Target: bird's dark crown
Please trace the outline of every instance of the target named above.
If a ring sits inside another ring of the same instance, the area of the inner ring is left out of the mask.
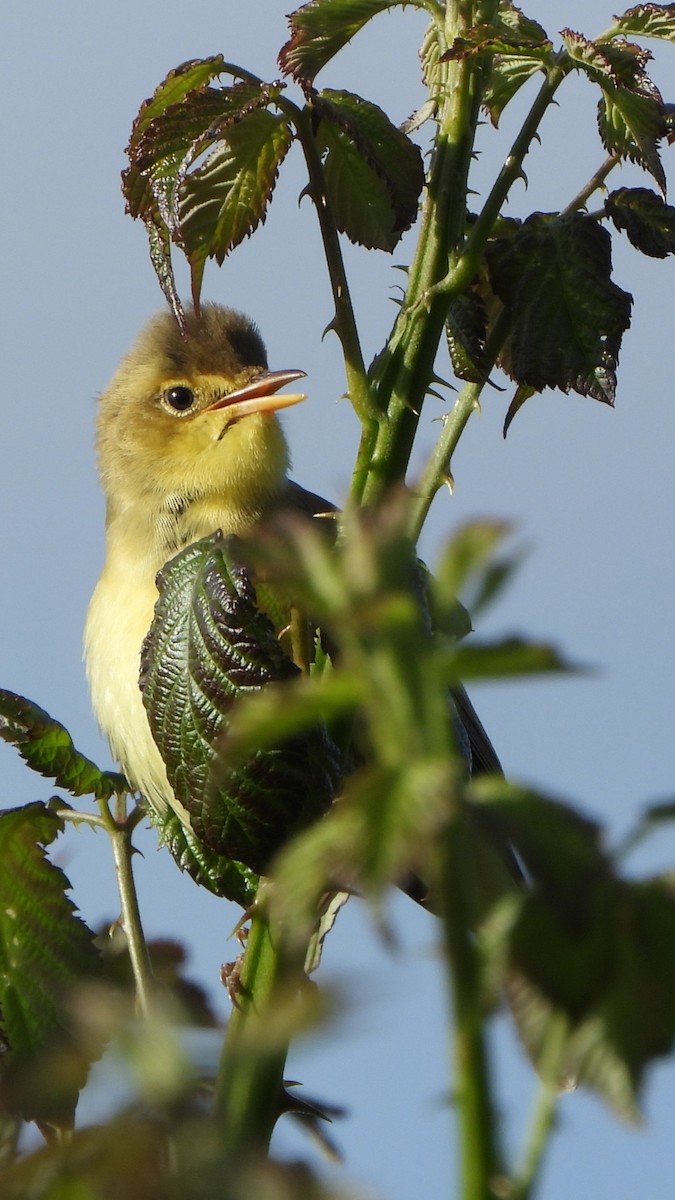
[[[154,350],[163,353],[167,364],[167,374],[174,374],[178,377],[191,373],[219,374],[235,376],[246,367],[267,368],[267,357],[263,341],[255,324],[246,316],[238,311],[213,304],[204,304],[198,317],[192,308],[185,313],[185,332],[181,332],[172,314],[168,312],[158,314],[149,328]]]

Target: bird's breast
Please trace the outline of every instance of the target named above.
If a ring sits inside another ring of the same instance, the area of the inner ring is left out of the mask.
[[[139,688],[140,650],[151,623],[157,594],[152,571],[136,571],[132,562],[122,562],[119,555],[107,563],[90,602],[85,629],[85,660],[95,715],[110,744],[111,750],[133,787],[143,792],[153,806],[161,813],[173,807],[173,799],[162,759],[151,735]]]
[[[111,750],[133,787],[141,791],[159,813],[180,809],[168,781],[164,765],[150,731],[139,686],[141,648],[152,621],[157,598],[156,575],[168,559],[193,542],[221,528],[226,534],[242,532],[253,524],[252,514],[230,507],[225,511],[219,499],[178,493],[151,507],[128,507],[112,513],[108,523],[106,563],[89,605],[85,630],[85,660],[95,715],[109,742]],[[180,812],[181,819],[189,826],[189,814]]]

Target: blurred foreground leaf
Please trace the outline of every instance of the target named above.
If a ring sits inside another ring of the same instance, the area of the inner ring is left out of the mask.
[[[571,807],[499,780],[487,779],[472,784],[472,793],[508,839],[516,846],[530,883],[511,913],[511,923],[502,930],[506,942],[499,947],[506,986],[521,1037],[535,1064],[546,1055],[549,1034],[562,1017],[568,1029],[558,1071],[561,1079],[592,1087],[625,1118],[634,1118],[646,1067],[656,1058],[671,1052],[675,1035],[675,893],[667,881],[626,882],[617,876],[611,860],[602,847],[599,827]]]

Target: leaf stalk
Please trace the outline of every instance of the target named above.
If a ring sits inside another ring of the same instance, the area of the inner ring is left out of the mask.
[[[104,825],[111,841],[122,914],[122,926],[125,931],[136,992],[136,1000],[139,1013],[146,1020],[150,1019],[154,1006],[154,976],[144,933],[133,872],[132,861],[134,850],[131,839],[134,830],[142,817],[142,811],[137,806],[128,815],[126,796],[116,795],[116,813],[114,818],[106,800],[99,800],[99,806]]]

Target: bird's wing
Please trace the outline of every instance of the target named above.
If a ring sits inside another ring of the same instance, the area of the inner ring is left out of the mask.
[[[466,691],[463,686],[459,685],[452,688],[452,695],[457,714],[466,733],[469,741],[471,752],[471,771],[473,775],[497,773],[502,774],[502,768],[496,752],[484,728]]]
[[[338,510],[336,505],[315,493],[309,491],[293,481],[288,479],[287,483],[285,500],[288,507],[307,516],[316,516],[322,514],[336,513]]]

